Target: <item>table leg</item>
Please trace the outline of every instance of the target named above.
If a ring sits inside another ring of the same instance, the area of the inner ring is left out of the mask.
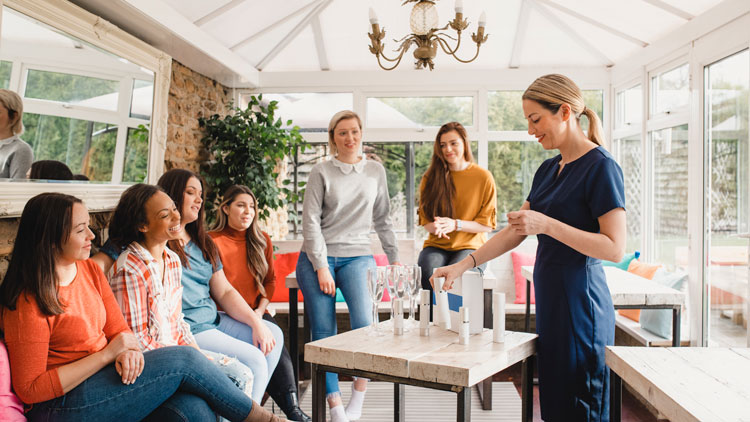
[[[486,380],[481,381],[477,384],[477,388],[481,405],[483,410],[492,410],[492,377],[488,377]]]
[[[460,390],[457,394],[457,422],[471,422],[471,387],[465,387]]]
[[[673,347],[680,347],[680,342],[681,344],[680,338],[681,332],[680,334],[681,322],[681,307],[677,307],[673,308]]]
[[[534,374],[535,356],[533,355],[523,361],[522,368],[522,422],[529,422],[533,421],[533,380]]]
[[[292,360],[293,369],[295,381],[295,385],[299,386],[299,366],[298,333],[298,288],[289,288],[289,320],[288,324],[290,340],[290,353]]]
[[[526,332],[530,332],[530,298],[531,282],[527,278],[526,283],[526,303],[525,310],[524,331]]]
[[[326,372],[319,369],[318,364],[312,364],[312,414],[312,422],[325,422],[326,418],[326,407],[325,398],[326,394],[325,389],[325,380]]]
[[[610,391],[611,395],[610,408],[610,422],[621,422],[622,387],[622,379],[614,371],[610,369]]]
[[[394,383],[394,422],[404,422],[405,418],[405,389],[403,384]]]

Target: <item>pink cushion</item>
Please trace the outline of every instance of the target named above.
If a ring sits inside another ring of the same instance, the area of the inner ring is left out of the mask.
[[[515,281],[515,298],[514,303],[519,304],[526,304],[526,280],[522,273],[522,266],[530,266],[535,264],[535,254],[527,254],[516,252],[511,252],[511,257],[513,266]],[[534,285],[532,281],[531,286],[531,291],[530,296],[531,304],[535,304]]]

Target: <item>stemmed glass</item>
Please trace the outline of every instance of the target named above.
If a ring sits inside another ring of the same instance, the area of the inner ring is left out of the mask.
[[[409,267],[403,266],[398,266],[398,274],[394,281],[393,289],[395,292],[395,297],[396,297],[403,302],[409,293],[408,280]],[[404,332],[409,331],[409,327],[404,324]]]
[[[405,267],[407,275],[407,291],[409,298],[409,305],[410,313],[406,326],[416,327],[418,324],[415,317],[417,302],[421,288],[421,268],[417,265],[413,265]]]
[[[397,297],[396,288],[401,272],[402,267],[397,265],[388,265],[386,268],[386,286],[388,290],[391,301],[390,318],[390,322],[392,325],[394,318],[394,303],[393,299]]]
[[[370,336],[380,336],[384,335],[378,328],[378,304],[382,299],[386,282],[385,279],[385,267],[372,267],[367,269],[367,283],[368,289],[373,306],[372,317],[372,324],[368,331]]]

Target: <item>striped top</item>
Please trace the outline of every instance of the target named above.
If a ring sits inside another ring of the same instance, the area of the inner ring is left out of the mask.
[[[178,255],[166,247],[163,256],[165,265],[163,275],[157,262],[147,250],[137,242],[133,242],[120,255],[111,269],[109,279],[115,297],[124,315],[126,321],[139,341],[143,351],[174,345],[188,345],[195,342],[182,311],[182,294],[183,288],[181,283],[182,269]]]

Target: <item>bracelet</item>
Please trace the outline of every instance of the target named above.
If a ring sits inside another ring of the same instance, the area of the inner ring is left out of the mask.
[[[477,267],[477,263],[475,257],[470,252],[469,256],[472,258],[474,266],[473,267],[473,268]]]

